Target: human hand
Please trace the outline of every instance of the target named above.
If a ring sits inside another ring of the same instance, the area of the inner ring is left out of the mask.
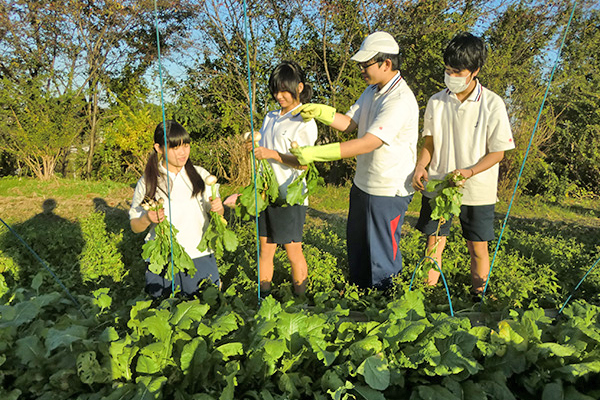
[[[327,125],[331,125],[334,120],[336,112],[336,108],[322,104],[313,103],[309,103],[301,106],[292,111],[292,115],[296,115],[300,114],[304,121],[307,122],[311,120],[311,119],[315,119]]]
[[[451,173],[452,175],[452,183],[453,181],[455,187],[460,187],[462,188],[465,184],[467,179],[471,178],[474,174],[473,170],[471,169],[456,169]]]
[[[237,199],[241,194],[240,193],[236,193],[229,196],[223,201],[223,205],[228,207],[231,208],[235,208]]]
[[[255,147],[254,152],[255,158],[259,160],[264,159],[270,159],[274,158],[274,155],[275,151],[266,148],[261,146],[257,146],[259,147]]]
[[[160,208],[158,209],[154,209],[148,210],[146,215],[151,223],[156,224],[157,224],[165,219],[165,213],[164,208]]]
[[[223,215],[224,211],[224,209],[222,201],[220,197],[213,198],[211,195],[210,199],[211,207],[211,211]]]
[[[450,181],[452,185],[452,186],[459,187],[463,187],[467,181],[467,179],[473,176],[472,170],[470,169],[455,169],[454,171],[450,172]]]
[[[422,191],[425,189],[425,184],[428,180],[428,173],[426,169],[426,168],[421,165],[418,164],[416,165],[412,180],[412,186],[415,190]]]

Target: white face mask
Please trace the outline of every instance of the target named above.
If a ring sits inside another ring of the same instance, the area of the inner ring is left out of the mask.
[[[445,84],[450,91],[454,93],[461,93],[465,91],[468,87],[472,80],[472,74],[470,74],[471,78],[467,83],[467,77],[455,77],[451,76],[444,72],[444,80]]]

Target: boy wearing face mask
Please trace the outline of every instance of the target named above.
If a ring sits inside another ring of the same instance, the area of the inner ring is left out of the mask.
[[[434,236],[438,221],[432,221],[429,200],[434,194],[425,191],[426,182],[430,179],[442,180],[449,173],[459,173],[465,178],[460,219],[463,236],[466,240],[471,259],[472,292],[475,301],[483,292],[490,268],[488,242],[494,239],[494,207],[496,202],[499,165],[505,151],[515,148],[505,104],[500,97],[483,86],[476,78],[485,61],[487,53],[484,40],[469,33],[459,33],[451,40],[444,53],[445,72],[444,79],[447,88],[431,97],[425,112],[423,134],[425,143],[417,162],[412,182],[413,188],[423,192],[422,207],[416,228],[427,235],[427,253],[442,267],[442,254],[450,228],[451,221],[447,221],[441,228],[438,238]],[[438,269],[429,270],[428,283],[435,286],[439,278]]]

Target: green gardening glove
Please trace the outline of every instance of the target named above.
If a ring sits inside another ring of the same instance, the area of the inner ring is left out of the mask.
[[[300,164],[305,165],[315,161],[332,161],[341,159],[341,151],[340,142],[317,146],[308,146],[292,148],[290,151],[298,160]]]
[[[336,109],[332,107],[323,104],[309,103],[301,106],[292,112],[293,116],[300,114],[304,121],[307,122],[311,120],[311,119],[315,119],[327,125],[331,125],[335,119]]]

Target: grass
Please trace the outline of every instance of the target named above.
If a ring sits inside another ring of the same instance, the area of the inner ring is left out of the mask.
[[[99,197],[108,196],[115,191],[126,189],[131,187],[131,185],[112,181],[98,181],[56,178],[45,182],[33,178],[11,177],[4,177],[0,179],[0,191],[3,197],[14,197],[18,196],[35,197],[41,196],[46,197],[65,197],[84,196],[88,197],[92,195]]]

